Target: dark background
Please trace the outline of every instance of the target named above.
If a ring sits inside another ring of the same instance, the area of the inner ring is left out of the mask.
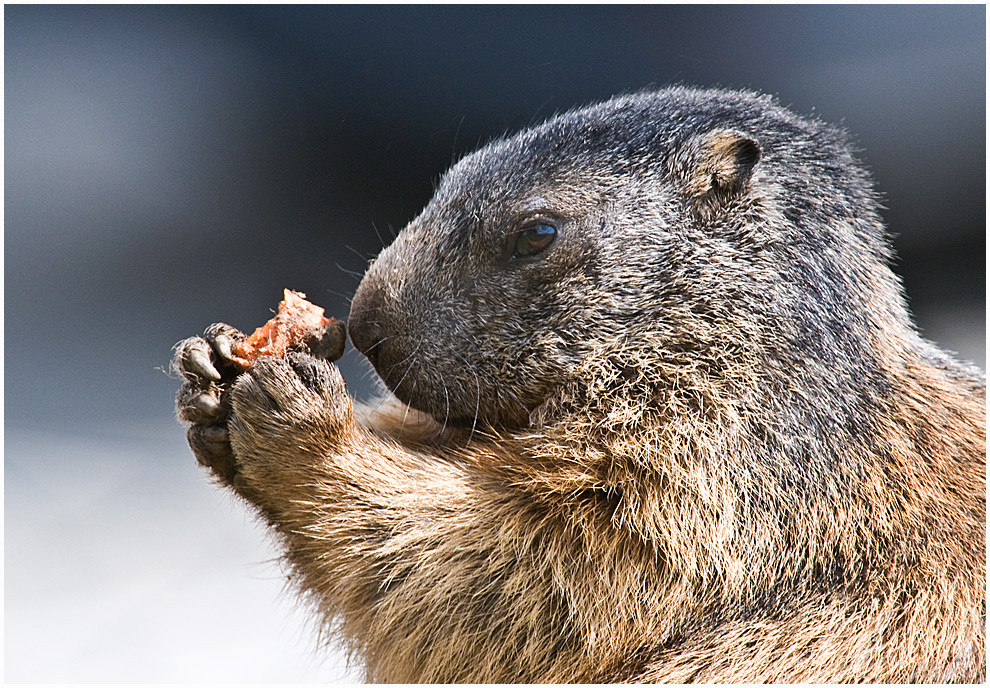
[[[285,287],[299,289],[340,318],[367,262],[424,205],[444,168],[480,144],[572,107],[651,85],[681,84],[748,88],[776,94],[786,106],[848,127],[880,189],[912,310],[926,335],[983,367],[985,360],[985,8],[981,6],[636,6],[239,7],[5,6],[5,678],[12,681],[320,680],[350,677],[339,655],[315,653],[315,635],[284,595],[273,551],[242,506],[212,490],[186,448],[171,405],[178,382],[166,374],[171,345],[220,319],[249,331],[267,319]],[[373,387],[368,368],[352,349],[340,363],[353,392],[365,399]]]

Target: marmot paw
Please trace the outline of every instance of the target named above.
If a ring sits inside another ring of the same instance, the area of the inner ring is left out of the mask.
[[[239,371],[230,361],[232,344],[245,335],[234,328],[222,323],[210,325],[202,337],[194,337],[184,340],[175,346],[171,368],[185,379],[176,398],[177,413],[180,419],[191,424],[187,433],[187,440],[198,461],[215,472],[223,479],[232,482],[236,472],[226,424],[230,409],[229,388]]]
[[[177,411],[181,420],[194,423],[213,423],[222,421],[226,410],[222,397],[226,387],[233,381],[238,371],[231,361],[233,343],[245,336],[234,328],[221,322],[209,327],[202,337],[194,337],[181,341],[174,349],[172,369],[186,379],[177,397]]]
[[[258,359],[250,369],[236,380],[230,394],[231,430],[243,439],[272,441],[274,449],[286,443],[298,445],[314,434],[326,440],[336,437],[354,422],[352,404],[337,366],[305,353],[291,352],[284,357],[265,357]]]

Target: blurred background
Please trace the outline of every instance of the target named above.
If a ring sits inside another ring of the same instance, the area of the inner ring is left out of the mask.
[[[340,318],[367,262],[426,202],[439,175],[456,158],[489,140],[569,108],[654,84],[742,87],[773,93],[787,106],[849,128],[882,193],[912,310],[926,336],[983,367],[985,363],[985,8],[981,6],[731,6],[530,7],[8,6],[4,8],[5,110],[4,679],[9,682],[354,681],[361,676],[335,648],[320,649],[317,631],[284,588],[276,551],[248,510],[211,485],[189,452],[171,406],[178,381],[166,374],[172,344],[219,319],[249,331],[266,320],[286,287],[295,288]],[[365,399],[374,387],[368,368],[351,349],[340,362],[354,394]]]

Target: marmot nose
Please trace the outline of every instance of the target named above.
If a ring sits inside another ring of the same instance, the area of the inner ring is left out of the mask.
[[[365,279],[359,286],[352,300],[347,326],[348,332],[354,346],[365,355],[377,370],[380,348],[386,337],[383,325],[382,313],[383,297],[381,291],[368,283]]]

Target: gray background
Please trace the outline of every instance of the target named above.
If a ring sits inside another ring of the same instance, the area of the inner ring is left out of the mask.
[[[340,317],[368,259],[424,205],[439,174],[457,157],[490,139],[571,107],[653,84],[747,87],[775,94],[792,108],[848,127],[883,195],[912,309],[926,335],[983,367],[985,360],[985,10],[982,6],[620,7],[82,7],[6,6],[5,19],[5,680],[10,681],[318,681],[359,677],[336,651],[319,651],[316,630],[283,588],[275,550],[246,508],[211,486],[186,448],[171,405],[178,382],[165,373],[172,344],[219,319],[249,330],[266,320],[285,286],[301,290]],[[374,381],[353,349],[341,362],[356,395],[367,398]]]

